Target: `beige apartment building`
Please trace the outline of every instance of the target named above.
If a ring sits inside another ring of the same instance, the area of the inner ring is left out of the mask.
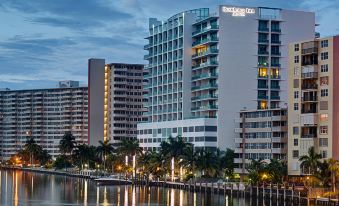
[[[235,142],[236,146],[235,151],[235,157],[234,161],[235,165],[235,172],[242,175],[247,174],[247,166],[251,163],[252,159],[265,161],[269,163],[271,159],[287,160],[287,109],[268,109],[266,110],[244,110],[240,112],[239,117],[235,121],[239,126],[235,130],[236,135]]]
[[[308,149],[314,145],[317,153],[320,153],[324,159],[332,158],[339,159],[339,36],[325,38],[316,39],[290,44],[289,49],[289,64],[288,75],[289,95],[288,122],[289,128],[288,137],[288,169],[289,175],[300,175],[307,174],[310,172],[300,167],[299,158],[307,153]]]

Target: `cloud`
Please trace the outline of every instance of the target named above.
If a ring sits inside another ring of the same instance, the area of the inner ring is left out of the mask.
[[[107,21],[126,19],[127,20],[132,17],[131,15],[122,11],[118,10],[112,5],[108,7],[107,1],[99,0],[59,0],[55,1],[43,0],[36,0],[32,1],[22,0],[2,0],[0,6],[3,10],[8,11],[14,10],[18,12],[24,12],[24,14],[29,14],[30,16],[27,20],[31,22],[47,24],[54,26],[60,26],[75,29],[93,27],[99,27]]]

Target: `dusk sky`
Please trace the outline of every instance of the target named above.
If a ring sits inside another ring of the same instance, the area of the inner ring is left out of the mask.
[[[146,63],[143,59],[144,51],[143,46],[147,41],[143,38],[147,36],[148,18],[153,17],[160,19],[166,19],[176,13],[193,8],[207,7],[216,12],[217,5],[224,4],[252,6],[262,6],[311,11],[316,12],[316,22],[321,25],[316,29],[323,36],[335,35],[339,33],[339,0],[230,0],[104,0],[0,0],[0,88],[22,89],[33,88],[55,87],[59,80],[78,80],[83,85],[87,85],[87,59],[93,57],[106,59],[107,63],[115,62],[134,63]]]

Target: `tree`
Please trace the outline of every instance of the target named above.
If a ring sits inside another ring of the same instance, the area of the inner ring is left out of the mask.
[[[182,161],[178,164],[183,167],[189,172],[189,176],[192,177],[196,176],[195,175],[196,166],[195,161],[196,163],[196,157],[197,153],[194,150],[194,149],[193,145],[187,145],[187,146],[184,150],[184,154],[182,156]]]
[[[314,174],[316,173],[318,166],[320,163],[321,155],[316,153],[314,147],[310,147],[308,151],[308,154],[300,157],[299,160],[300,162],[301,160],[301,167],[308,170],[309,174],[315,175]]]
[[[59,155],[56,159],[53,164],[53,167],[57,168],[55,169],[60,169],[70,167],[71,165],[71,163],[68,156],[64,155]]]
[[[28,138],[25,145],[24,146],[24,150],[26,150],[30,155],[30,164],[33,165],[34,161],[34,156],[36,156],[42,149],[35,141],[33,137],[29,137],[31,138]]]
[[[283,177],[287,176],[287,167],[286,163],[280,160],[276,159],[271,159],[269,165],[268,163],[265,169],[266,169],[273,183],[282,183],[283,181]]]
[[[232,178],[234,173],[234,168],[235,166],[234,161],[235,155],[234,150],[227,148],[223,156],[222,156],[220,161],[221,167],[222,168],[224,169],[224,174],[225,172],[226,177]]]
[[[172,181],[174,181],[175,163],[176,165],[177,159],[182,159],[185,153],[186,148],[193,145],[190,143],[185,142],[181,136],[176,136],[178,137],[174,138],[170,136],[167,141],[164,141],[160,143],[161,151],[163,156],[166,157],[166,160],[171,162],[172,177]]]
[[[119,148],[119,151],[123,154],[127,156],[131,156],[138,155],[142,153],[142,149],[139,145],[139,144],[138,140],[134,139],[130,140],[131,139],[123,139]]]
[[[114,148],[112,143],[109,143],[109,140],[105,140],[104,142],[100,140],[99,142],[99,146],[97,148],[97,153],[99,157],[103,162],[104,170],[106,170],[106,162],[107,156],[111,154],[112,152],[113,154]]]
[[[80,144],[82,145],[77,145],[75,149],[73,151],[73,159],[77,161],[72,161],[80,168],[82,168],[85,162],[86,163],[87,163],[89,167],[91,167],[91,163],[95,161],[96,159],[96,148],[95,146],[91,146],[84,144]]]
[[[336,192],[336,180],[338,176],[339,172],[339,162],[336,160],[332,158],[328,160],[329,168],[329,169],[331,173],[331,179],[332,185],[331,183],[332,189],[332,190],[335,194]]]
[[[317,170],[315,171],[314,175],[319,181],[320,179],[321,184],[325,187],[329,187],[331,183],[331,172],[329,162],[327,162],[326,160],[322,162],[319,162],[317,166]]]
[[[39,161],[41,165],[45,165],[52,160],[52,158],[50,154],[49,154],[47,150],[43,149],[38,153],[37,159],[39,160]]]
[[[215,153],[205,149],[199,150],[196,162],[197,169],[201,172],[203,178],[204,177],[216,177],[220,168],[219,161],[216,154]]]
[[[61,153],[65,155],[71,155],[71,154],[73,150],[76,146],[76,143],[75,138],[72,134],[71,132],[66,132],[63,137],[60,141],[59,146]]]
[[[248,173],[249,173],[248,176],[250,180],[250,182],[254,183],[258,183],[262,180],[266,180],[268,176],[267,176],[265,168],[266,168],[266,162],[263,162],[265,161],[259,159],[259,160],[252,159],[250,164],[247,169]]]

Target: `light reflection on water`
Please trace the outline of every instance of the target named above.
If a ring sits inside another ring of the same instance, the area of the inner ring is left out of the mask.
[[[72,205],[83,205],[87,206],[96,205],[110,206],[108,205],[127,206],[149,205],[180,206],[189,205],[198,206],[202,205],[229,206],[244,205],[248,206],[271,205],[286,205],[270,201],[264,201],[257,198],[252,199],[238,198],[232,198],[228,196],[197,192],[197,193],[189,192],[181,190],[167,188],[151,187],[115,186],[99,186],[94,182],[90,180],[53,175],[49,175],[29,172],[18,171],[0,170],[0,205],[63,205],[67,204]]]

